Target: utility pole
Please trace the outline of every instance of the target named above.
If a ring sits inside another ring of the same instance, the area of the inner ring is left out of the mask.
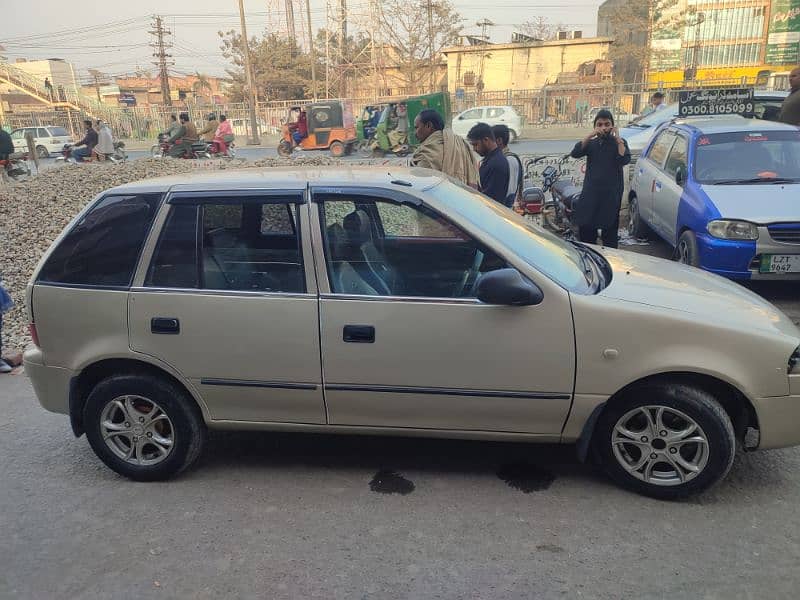
[[[294,41],[296,38],[296,32],[294,10],[293,0],[285,0],[285,7],[287,27],[287,36],[290,41]]]
[[[338,52],[337,69],[339,72],[339,84],[338,97],[344,97],[347,93],[346,59],[347,33],[347,4],[346,0],[340,0],[339,5]]]
[[[308,34],[311,63],[312,89],[312,98],[315,102],[317,99],[316,61],[317,62],[315,43],[312,30],[310,4],[310,0],[306,0],[306,10]]]
[[[254,85],[246,27],[243,0],[238,0],[240,16],[241,28],[242,52],[244,56],[247,84],[250,95],[250,108],[251,136],[248,142],[251,145],[256,145],[260,143],[256,113],[256,108],[257,98],[256,89]]]
[[[435,71],[434,42],[433,19],[433,4],[432,0],[426,0],[428,24],[429,60],[430,62],[429,66],[430,70],[429,77],[429,84],[430,92],[434,92],[436,74]]]
[[[159,74],[162,99],[165,106],[172,106],[169,83],[168,65],[175,64],[168,60],[172,56],[165,51],[173,45],[165,40],[165,36],[171,35],[171,32],[163,27],[163,22],[161,16],[154,16],[153,29],[148,32],[156,37],[156,41],[149,45],[157,51],[153,54],[158,60],[152,63],[159,68]]]
[[[100,78],[105,79],[105,75],[99,71],[95,69],[90,69],[88,70],[94,81],[95,91],[96,89],[96,94],[98,102],[102,102],[100,91]]]

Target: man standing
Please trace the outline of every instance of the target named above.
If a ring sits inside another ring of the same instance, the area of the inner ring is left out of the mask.
[[[78,142],[73,148],[72,155],[77,162],[83,162],[85,158],[90,157],[94,148],[98,142],[98,136],[97,131],[93,129],[91,120],[85,120],[84,123],[86,127],[86,134],[83,139]]]
[[[631,157],[627,144],[614,125],[613,115],[607,110],[599,110],[594,121],[594,130],[575,145],[571,153],[572,158],[587,157],[586,171],[580,200],[572,219],[574,224],[579,227],[579,238],[581,242],[596,243],[598,229],[602,230],[603,245],[607,247],[618,248],[619,213],[624,186],[623,167],[630,163]]]
[[[791,71],[789,77],[789,81],[791,92],[783,102],[779,118],[781,122],[793,125],[800,125],[800,65]]]
[[[53,89],[52,84],[49,79],[49,77],[46,77],[44,81],[44,86],[50,100],[52,102],[54,98],[53,95]]]
[[[510,138],[510,132],[508,127],[504,124],[499,124],[492,127],[493,132],[498,146],[507,160],[509,165],[509,181],[506,200],[506,206],[513,206],[514,202],[520,198],[523,185],[523,168],[520,158],[516,154],[512,152],[508,146]]]
[[[188,113],[180,113],[179,118],[180,125],[175,133],[174,132],[168,141],[172,145],[168,152],[170,156],[175,158],[183,156],[185,154],[191,155],[191,145],[199,140],[196,128],[190,121]],[[179,139],[180,143],[176,143]]]
[[[653,93],[651,97],[651,104],[653,108],[653,112],[665,109],[666,105],[664,102],[665,96],[662,92],[658,92]]]
[[[509,207],[513,204],[513,197],[510,205],[507,200],[510,175],[509,162],[498,145],[491,127],[485,123],[478,123],[471,128],[467,135],[467,139],[472,146],[474,151],[482,157],[479,172],[482,192],[499,203]]]
[[[433,109],[425,109],[418,114],[414,122],[415,135],[420,144],[415,151],[410,161],[410,165],[438,170],[452,177],[473,188],[478,189],[479,185],[478,171],[471,150],[465,141],[448,130],[444,130],[444,122],[442,116]]]

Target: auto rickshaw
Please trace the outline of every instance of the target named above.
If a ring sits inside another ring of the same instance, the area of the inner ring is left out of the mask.
[[[289,117],[282,128],[282,138],[277,149],[280,156],[287,157],[298,147],[303,150],[313,150],[328,149],[333,157],[340,157],[351,152],[357,141],[357,135],[351,102],[333,101],[316,102],[302,107],[298,106],[289,108]],[[298,123],[304,112],[307,129],[307,135],[296,142],[294,134],[298,128]]]
[[[381,156],[391,152],[402,157],[411,152],[419,143],[414,132],[414,122],[416,117],[422,110],[429,109],[436,110],[442,117],[446,124],[450,117],[450,103],[448,94],[439,92],[420,96],[411,97],[401,102],[394,102],[386,105],[376,126],[374,138],[369,146],[363,149],[362,154],[372,156]],[[397,129],[397,124],[402,117],[407,124],[405,139],[391,133]],[[401,103],[405,105],[405,117],[398,113],[398,108]]]

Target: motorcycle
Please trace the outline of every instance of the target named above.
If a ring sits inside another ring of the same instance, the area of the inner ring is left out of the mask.
[[[3,179],[13,179],[14,181],[18,181],[31,175],[31,171],[27,163],[27,155],[21,156],[10,156],[6,159],[0,160],[0,166]]]
[[[128,156],[125,150],[125,144],[121,141],[116,141],[114,144],[114,152],[103,154],[104,159],[114,163],[123,162],[127,160]],[[69,144],[63,145],[61,156],[56,157],[56,161],[62,161],[72,163],[79,163],[73,156],[74,146]],[[93,162],[86,159],[82,162]]]
[[[562,179],[564,163],[571,157],[567,154],[546,167],[541,174],[542,181],[540,186],[527,187],[523,190],[521,208],[525,217],[555,233],[567,239],[573,238],[574,234],[571,217],[577,206],[580,198],[581,188],[568,179]],[[526,179],[533,179],[532,172],[535,165],[551,157],[547,156],[542,156],[525,162]]]
[[[206,151],[210,158],[235,158],[236,154],[236,149],[234,140],[227,143],[227,151],[222,153],[217,143],[213,142],[206,142],[207,146]]]
[[[185,159],[192,159],[211,158],[209,150],[210,143],[199,141],[192,143],[191,150],[185,152],[178,158]],[[164,158],[169,156],[169,151],[173,144],[168,141],[169,135],[161,132],[158,136],[158,144],[151,146],[151,156],[154,158]]]

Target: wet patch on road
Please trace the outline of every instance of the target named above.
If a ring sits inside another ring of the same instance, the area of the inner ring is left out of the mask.
[[[415,484],[394,471],[387,469],[382,469],[376,473],[370,483],[370,489],[374,492],[385,494],[398,494],[405,495],[409,494],[415,490]]]
[[[510,487],[521,491],[526,494],[536,491],[542,491],[548,489],[555,479],[555,475],[551,472],[538,466],[527,463],[512,463],[501,466],[496,475]]]
[[[536,546],[536,550],[540,551],[544,551],[554,553],[562,553],[566,550],[560,546],[552,544],[542,544]]]

